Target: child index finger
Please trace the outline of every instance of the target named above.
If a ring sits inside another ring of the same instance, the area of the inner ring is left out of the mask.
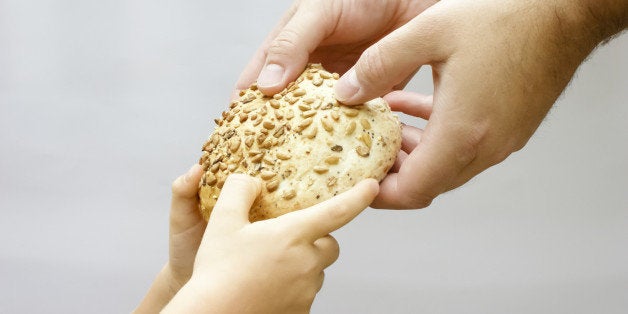
[[[286,224],[287,229],[295,232],[297,237],[302,237],[310,241],[313,241],[326,235],[342,227],[352,220],[367,207],[374,199],[378,192],[379,188],[377,181],[373,179],[367,179],[356,184],[353,188],[330,199],[308,208],[286,214],[280,217],[279,221]]]
[[[249,211],[257,196],[259,195],[261,187],[257,179],[244,174],[235,173],[228,176],[217,201],[212,211],[209,222],[210,224],[228,226],[231,228],[238,228],[249,223]]]

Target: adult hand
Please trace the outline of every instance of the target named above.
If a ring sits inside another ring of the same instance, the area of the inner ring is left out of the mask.
[[[376,7],[378,1],[327,1],[325,11],[311,4],[320,2],[303,0],[295,4],[291,11],[263,46],[244,73],[238,87],[242,87],[266,63],[258,82],[263,92],[272,93],[281,89],[309,61],[331,62],[332,70],[342,72],[357,53],[361,53],[355,65],[348,70],[336,85],[336,98],[347,104],[356,104],[387,93],[400,87],[423,65],[432,65],[434,84],[434,96],[427,96],[404,92],[394,92],[386,96],[392,108],[429,120],[425,130],[404,126],[402,149],[393,172],[382,181],[378,197],[372,206],[387,208],[420,208],[428,206],[436,196],[463,184],[482,171],[500,162],[524,146],[573,75],[578,66],[599,42],[626,27],[627,2],[614,0],[546,1],[489,0],[467,1],[442,1],[426,9],[404,11],[404,18],[395,19],[389,24],[377,23],[384,17],[389,18],[388,11]],[[267,70],[277,69],[276,63],[286,70],[282,76]],[[333,37],[348,28],[353,31]],[[365,39],[360,34],[376,34]],[[405,1],[387,2],[408,5]],[[355,44],[352,35],[360,38]],[[329,60],[340,59],[338,64]],[[431,3],[420,2],[424,7]],[[369,9],[361,9],[360,3]]]
[[[317,205],[268,220],[249,223],[249,211],[261,188],[260,182],[246,175],[236,174],[228,177],[212,213],[197,254],[191,279],[165,308],[163,312],[209,313],[308,313],[317,291],[321,288],[324,276],[323,270],[337,260],[339,252],[338,243],[329,233],[348,223],[371,203],[378,191],[376,180],[364,180],[348,191]]]
[[[438,0],[421,0],[417,1],[399,0],[386,1],[376,0],[336,0],[330,1],[308,0],[297,0],[283,17],[259,48],[241,75],[236,85],[236,89],[244,89],[257,80],[259,89],[267,95],[271,95],[280,91],[290,82],[296,79],[308,62],[322,63],[327,70],[343,73],[353,66],[364,50],[388,34],[406,23],[430,6]]]

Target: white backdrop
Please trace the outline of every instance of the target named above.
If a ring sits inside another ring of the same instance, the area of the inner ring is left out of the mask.
[[[167,222],[170,182],[197,160],[204,140],[214,126],[209,122],[223,110],[239,72],[290,2],[283,1],[48,0],[0,0],[0,249],[0,313],[127,313],[137,304],[167,257]],[[626,313],[628,306],[628,38],[626,34],[598,50],[580,69],[575,79],[526,148],[458,190],[440,196],[430,208],[418,211],[379,211],[370,209],[335,235],[341,244],[341,259],[327,271],[326,282],[313,307],[314,313]],[[430,73],[425,68],[408,88],[424,92],[431,91]]]

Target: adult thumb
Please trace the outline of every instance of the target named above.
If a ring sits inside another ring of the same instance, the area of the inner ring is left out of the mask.
[[[346,104],[358,104],[383,95],[415,73],[419,66],[437,61],[445,55],[440,41],[436,42],[438,38],[436,23],[432,23],[433,18],[421,14],[401,27],[392,32],[365,50],[360,57],[355,65],[343,75],[335,85],[336,98]]]
[[[257,80],[258,87],[265,95],[271,95],[281,91],[290,82],[297,78],[306,66],[310,55],[326,37],[334,25],[330,24],[334,19],[324,18],[334,12],[325,12],[320,5],[316,5],[316,1],[303,1],[293,16],[279,32],[275,38],[271,41],[266,50],[266,59]]]

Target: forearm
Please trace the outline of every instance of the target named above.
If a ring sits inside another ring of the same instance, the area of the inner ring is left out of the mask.
[[[146,295],[139,305],[133,313],[158,313],[167,305],[177,292],[171,285],[172,280],[170,271],[167,263],[158,274]]]
[[[166,305],[160,313],[206,313],[209,308],[204,306],[205,298],[200,297],[198,293],[188,285],[185,285],[180,291],[172,300],[171,302]]]
[[[582,11],[588,21],[588,24],[593,35],[598,42],[598,43],[604,41],[621,32],[628,27],[628,1],[622,0],[579,0]]]
[[[519,46],[523,55],[527,56],[527,61],[523,68],[522,73],[527,71],[543,76],[539,81],[539,90],[544,90],[549,93],[546,97],[557,98],[580,65],[600,43],[607,41],[614,35],[624,30],[627,25],[628,2],[624,0],[566,0],[552,1],[538,0],[527,4],[529,18],[526,34],[512,33],[508,36],[529,36],[521,42],[528,43]],[[538,44],[528,44],[535,40]]]
[[[540,0],[535,5],[539,7],[543,5],[553,7],[556,23],[559,28],[560,34],[565,36],[565,40],[571,40],[573,44],[579,44],[584,50],[589,52],[602,42],[607,40],[626,29],[628,25],[628,1],[622,0],[572,0],[546,1]]]
[[[163,309],[160,313],[195,313],[204,314],[219,313],[241,313],[245,311],[239,311],[237,305],[226,306],[224,301],[228,299],[226,296],[221,296],[220,289],[213,289],[213,287],[208,286],[206,282],[202,283],[197,280],[192,279],[181,288],[174,298]],[[241,303],[248,301],[243,299]],[[224,291],[227,289],[221,289]]]

